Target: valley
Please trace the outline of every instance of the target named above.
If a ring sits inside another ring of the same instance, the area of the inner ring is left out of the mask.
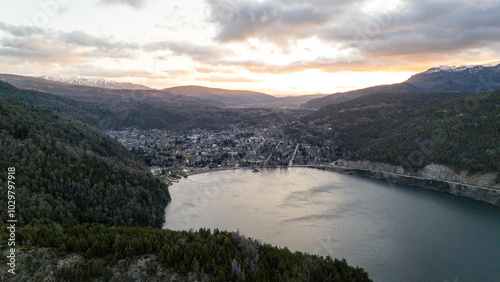
[[[159,281],[321,281],[325,282],[412,281],[500,281],[500,59],[500,2],[491,0],[469,1],[390,1],[178,0],[108,0],[86,1],[41,0],[37,1],[4,1],[0,10],[0,235],[0,281]]]

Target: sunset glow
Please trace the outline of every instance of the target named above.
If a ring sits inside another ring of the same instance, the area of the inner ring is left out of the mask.
[[[441,65],[465,65],[497,61],[500,56],[500,20],[500,3],[496,1],[435,1],[431,2],[409,1],[253,1],[249,0],[227,1],[203,0],[164,1],[156,0],[109,0],[87,1],[63,0],[3,2],[0,14],[0,72],[31,76],[63,74],[72,74],[138,83],[159,89],[182,85],[198,85],[221,88],[254,90],[274,94],[304,94],[341,92],[375,85],[402,82],[415,73]]]

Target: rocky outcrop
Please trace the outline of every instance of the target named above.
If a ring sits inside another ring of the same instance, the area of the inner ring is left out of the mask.
[[[55,249],[49,248],[29,248],[21,247],[16,250],[16,270],[14,275],[7,272],[8,267],[5,263],[0,266],[0,281],[65,281],[78,280],[74,277],[87,277],[89,281],[171,281],[184,280],[181,276],[177,274],[172,270],[167,268],[159,261],[155,255],[150,255],[136,256],[111,263],[99,258],[85,259],[81,256],[76,254],[72,254],[61,256]],[[7,250],[0,252],[4,259],[7,254]],[[93,279],[89,279],[92,275]]]
[[[346,173],[373,178],[394,183],[420,187],[433,190],[450,193],[455,195],[462,196],[500,206],[500,184],[497,183],[497,174],[493,173],[470,175],[465,171],[458,174],[446,166],[433,164],[429,165],[415,173],[411,174],[407,172],[400,166],[382,163],[374,163],[367,161],[356,161],[338,160],[333,163],[333,168],[340,168]]]
[[[456,182],[473,185],[485,187],[494,188],[500,189],[500,184],[496,184],[497,177],[496,173],[479,174],[475,175],[469,175],[467,171],[463,171],[459,174],[457,174],[451,169],[445,166],[435,164],[431,164],[426,166],[426,167],[419,171],[418,176],[426,178],[448,181]]]

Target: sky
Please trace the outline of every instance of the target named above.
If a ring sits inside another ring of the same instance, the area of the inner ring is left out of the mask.
[[[183,85],[197,85],[220,88],[253,90],[273,94],[305,94],[342,92],[376,85],[402,82],[414,74],[441,65],[466,65],[499,62],[500,53],[500,0],[425,0],[413,1],[391,0],[234,0],[230,1],[200,0],[91,0],[87,1],[67,0],[0,0],[0,73],[6,73],[30,76],[72,74],[138,83],[159,89]]]

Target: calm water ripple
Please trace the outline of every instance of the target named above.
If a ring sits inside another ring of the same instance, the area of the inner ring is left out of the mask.
[[[339,258],[346,258],[349,264],[365,268],[374,281],[500,281],[500,208],[487,204],[443,193],[326,171],[304,168],[262,170],[259,174],[246,169],[216,172],[192,176],[170,187],[172,202],[167,206],[165,228],[176,230],[181,229],[218,228],[224,230],[239,231],[247,236],[290,249]]]

